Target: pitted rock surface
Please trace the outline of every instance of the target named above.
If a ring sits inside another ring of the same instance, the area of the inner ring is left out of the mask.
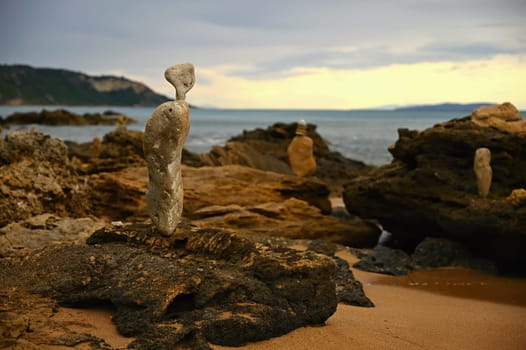
[[[94,233],[88,240],[88,245],[66,245],[50,247],[27,256],[22,262],[12,263],[8,260],[1,261],[0,275],[5,289],[31,293],[55,300],[64,305],[80,307],[100,303],[114,305],[113,320],[122,335],[136,337],[129,347],[138,349],[171,348],[183,344],[190,344],[194,348],[206,348],[208,343],[236,346],[249,342],[278,336],[305,325],[322,324],[335,311],[338,300],[335,281],[336,267],[333,258],[309,250],[301,251],[255,242],[224,232],[208,230],[198,230],[183,222],[177,229],[175,236],[167,237],[161,235],[149,225],[108,226]]]

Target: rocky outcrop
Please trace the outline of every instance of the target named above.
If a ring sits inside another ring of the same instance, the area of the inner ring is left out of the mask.
[[[289,175],[293,174],[288,162],[287,149],[295,134],[296,123],[287,124],[277,123],[265,129],[257,129],[250,131],[244,131],[241,135],[234,137],[223,146],[213,146],[209,153],[195,154],[184,149],[182,153],[182,163],[193,167],[235,165],[240,165],[266,171],[270,171]],[[92,173],[104,171],[114,171],[122,169],[128,166],[145,166],[142,144],[143,132],[129,131],[121,128],[106,135],[102,141],[97,139],[90,143],[80,145],[68,141],[69,155],[77,159],[76,166],[80,173]],[[373,167],[367,166],[361,162],[346,158],[339,153],[330,150],[327,143],[316,131],[316,125],[309,124],[307,128],[307,135],[314,141],[314,155],[317,165],[317,171],[312,175],[323,181],[328,185],[332,195],[339,196],[342,191],[342,184],[353,178],[369,171]]]
[[[234,235],[214,230],[195,230],[186,225],[179,226],[175,237],[171,240],[158,234],[148,225],[129,225],[123,227],[109,226],[94,233],[88,240],[89,245],[66,245],[47,248],[38,253],[29,255],[21,262],[0,261],[0,296],[8,295],[16,287],[18,299],[27,293],[43,296],[41,303],[47,305],[53,300],[63,305],[82,307],[97,304],[112,304],[112,319],[121,334],[135,338],[128,347],[142,349],[188,347],[195,349],[209,349],[208,343],[233,346],[281,335],[301,326],[322,324],[336,309],[337,300],[336,283],[336,265],[331,257],[310,251],[297,251],[282,247],[272,247],[263,243],[254,243]],[[24,302],[8,305],[11,316],[22,311],[28,319],[13,318],[13,322],[3,321],[14,344],[30,343],[45,325],[32,322],[33,334],[13,325],[30,323],[32,313],[23,310]],[[101,341],[86,334],[83,342],[101,347]],[[52,333],[39,344],[56,344]]]
[[[88,148],[77,145],[70,145],[68,154],[74,158],[69,162],[65,145],[60,141],[36,132],[13,133],[0,143],[0,157],[6,165],[0,166],[1,194],[3,199],[0,204],[0,227],[12,223],[45,213],[68,217],[81,217],[92,215],[107,221],[136,220],[143,221],[147,219],[145,200],[148,175],[144,160],[140,155],[141,133],[121,129],[106,135],[99,145],[91,144]],[[377,242],[380,232],[375,224],[357,218],[331,216],[331,205],[328,198],[329,190],[326,184],[315,178],[304,178],[263,171],[247,167],[232,165],[220,167],[193,167],[183,166],[182,172],[185,189],[185,204],[183,216],[190,218],[200,227],[211,226],[227,230],[233,230],[245,235],[278,234],[277,230],[269,230],[269,227],[282,228],[281,233],[290,238],[324,238],[338,243],[360,247],[371,247]]]
[[[91,143],[79,144],[72,142],[67,142],[68,150],[68,156],[71,158],[76,171],[80,174],[90,174],[106,172],[115,172],[129,167],[146,166],[143,150],[143,132],[130,130],[123,128],[119,128],[103,136],[102,140],[96,138]]]
[[[250,131],[245,131],[240,135],[231,138],[224,147],[215,146],[209,153],[200,155],[201,159],[205,165],[213,166],[235,164],[250,166],[261,170],[272,171],[287,174],[292,174],[288,161],[287,149],[296,132],[297,123],[277,123],[265,129],[258,128]],[[360,162],[346,158],[337,152],[330,150],[328,144],[316,131],[316,125],[308,124],[306,134],[313,141],[314,149],[314,155],[317,165],[317,169],[313,176],[317,177],[328,184],[332,193],[336,195],[340,194],[342,189],[342,183],[367,171],[371,168]]]
[[[199,166],[213,166],[236,165],[240,165],[266,171],[271,171],[279,173],[292,175],[292,172],[287,162],[268,154],[261,153],[261,150],[257,150],[251,146],[242,142],[236,141],[229,141],[223,146],[213,146],[208,153],[198,155],[200,162]]]
[[[391,163],[374,170],[367,176],[352,179],[345,188],[344,199],[347,210],[362,217],[378,219],[386,230],[392,233],[405,249],[410,251],[426,236],[444,237],[464,242],[472,249],[483,254],[496,257],[502,269],[526,267],[526,255],[521,247],[526,246],[526,208],[514,206],[506,200],[514,189],[523,188],[526,181],[526,136],[520,133],[510,133],[491,127],[482,127],[474,123],[469,117],[439,124],[422,132],[399,129],[399,140],[390,150],[395,160]],[[491,150],[493,175],[491,190],[487,199],[477,197],[477,182],[472,168],[475,151],[482,146]]]
[[[83,216],[87,213],[85,188],[78,179],[74,170],[71,166],[67,157],[67,149],[62,141],[50,137],[40,132],[30,131],[28,132],[10,132],[0,143],[0,227],[21,220],[44,213],[54,213],[61,216]]]
[[[203,167],[199,168],[183,167],[183,179],[185,190],[185,213],[190,216],[197,210],[214,205],[227,205],[234,204],[242,206],[252,205],[270,202],[279,202],[292,197],[303,200],[311,205],[320,209],[322,213],[327,214],[331,213],[331,204],[328,198],[329,190],[324,182],[314,178],[300,178],[293,176],[273,173],[236,165],[219,167]],[[225,197],[225,193],[233,194]]]
[[[288,238],[325,239],[342,244],[359,247],[371,247],[377,243],[380,231],[374,223],[357,218],[339,217],[328,215],[332,208],[327,196],[329,192],[325,184],[313,178],[303,178],[262,171],[246,167],[232,165],[220,167],[203,167],[197,168],[182,166],[182,172],[185,191],[183,216],[191,219],[193,224],[199,227],[217,228],[248,236],[255,235],[281,235]],[[147,185],[147,169],[143,167],[131,167],[118,172],[93,174],[86,178],[90,196],[89,201],[92,214],[112,221],[121,220],[145,220],[147,216],[145,206],[145,196]]]
[[[106,225],[103,221],[94,217],[78,218],[60,217],[56,215],[45,213],[21,221],[8,224],[0,229],[0,258],[18,256],[24,256],[29,254],[32,250],[41,249],[47,246],[68,242],[83,243],[91,234]]]
[[[477,257],[464,245],[458,242],[439,238],[426,237],[422,242],[418,244],[412,254],[408,254],[402,250],[379,245],[361,256],[361,260],[354,264],[353,267],[366,271],[396,276],[405,275],[417,270],[443,267],[460,266],[478,270],[488,273],[496,273],[496,268],[494,262],[490,260]]]
[[[89,125],[127,125],[135,122],[134,120],[124,115],[109,111],[102,113],[96,113],[92,114],[88,113],[81,115],[62,109],[51,111],[44,109],[40,112],[17,112],[10,115],[3,119],[0,118],[0,125],[8,126],[11,125],[36,124],[55,126],[74,125],[78,126]]]
[[[505,132],[526,134],[526,120],[524,120],[518,110],[513,104],[508,102],[498,105],[484,106],[474,110],[471,116],[471,120],[476,124],[480,126],[487,127],[491,126],[492,127]]]
[[[90,175],[85,177],[85,181],[88,191],[89,196],[88,201],[91,214],[97,217],[106,219],[108,221],[135,220],[145,221],[148,217],[146,206],[146,194],[148,183],[148,175],[146,167],[130,167],[119,171],[111,172],[103,172]]]

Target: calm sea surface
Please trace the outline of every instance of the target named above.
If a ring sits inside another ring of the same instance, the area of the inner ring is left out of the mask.
[[[436,123],[470,114],[470,112],[404,111],[362,110],[341,111],[325,110],[236,110],[214,109],[192,109],[190,113],[191,127],[185,147],[192,152],[201,153],[208,152],[213,145],[223,145],[230,137],[240,134],[244,130],[266,127],[277,122],[291,123],[302,119],[317,125],[317,130],[322,137],[330,143],[330,148],[340,152],[346,157],[363,161],[368,164],[381,165],[393,160],[386,148],[397,140],[397,128],[405,128],[421,130],[431,127]],[[39,111],[44,108],[51,110],[63,108],[79,114],[101,112],[110,109],[126,115],[138,121],[138,123],[130,125],[129,129],[144,130],[145,124],[155,107],[77,107],[67,106],[63,107],[51,106],[0,106],[0,115],[5,117],[16,111]],[[113,129],[113,126],[90,126],[72,127],[68,126],[54,127],[38,125],[14,126],[9,130],[27,129],[32,127],[56,137],[77,142],[89,142],[96,136],[101,137]]]

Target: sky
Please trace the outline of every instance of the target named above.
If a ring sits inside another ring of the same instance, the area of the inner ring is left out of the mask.
[[[196,85],[187,95],[187,101],[198,106],[226,108],[311,109],[362,109],[449,102],[511,102],[521,109],[526,109],[526,0],[264,0],[188,0],[184,1],[80,0],[0,0],[0,64],[28,64],[35,67],[62,68],[94,75],[112,74],[143,82],[157,92],[173,97],[175,89],[164,80],[164,69],[176,63],[193,62],[196,72]]]

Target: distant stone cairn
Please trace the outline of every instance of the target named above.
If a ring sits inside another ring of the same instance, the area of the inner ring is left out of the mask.
[[[169,236],[173,234],[181,220],[184,193],[181,172],[181,160],[183,147],[189,132],[190,125],[189,118],[189,106],[185,99],[186,94],[193,86],[195,82],[194,67],[190,62],[169,67],[165,72],[165,77],[176,89],[176,99],[159,105],[152,114],[146,125],[144,134],[143,147],[145,158],[148,165],[149,181],[146,199],[147,208],[150,218],[161,234]]]
[[[300,120],[297,125],[295,136],[289,145],[287,150],[290,166],[292,170],[296,175],[301,177],[306,176],[316,171],[317,165],[313,153],[313,141],[307,134],[307,124],[304,120]]]

